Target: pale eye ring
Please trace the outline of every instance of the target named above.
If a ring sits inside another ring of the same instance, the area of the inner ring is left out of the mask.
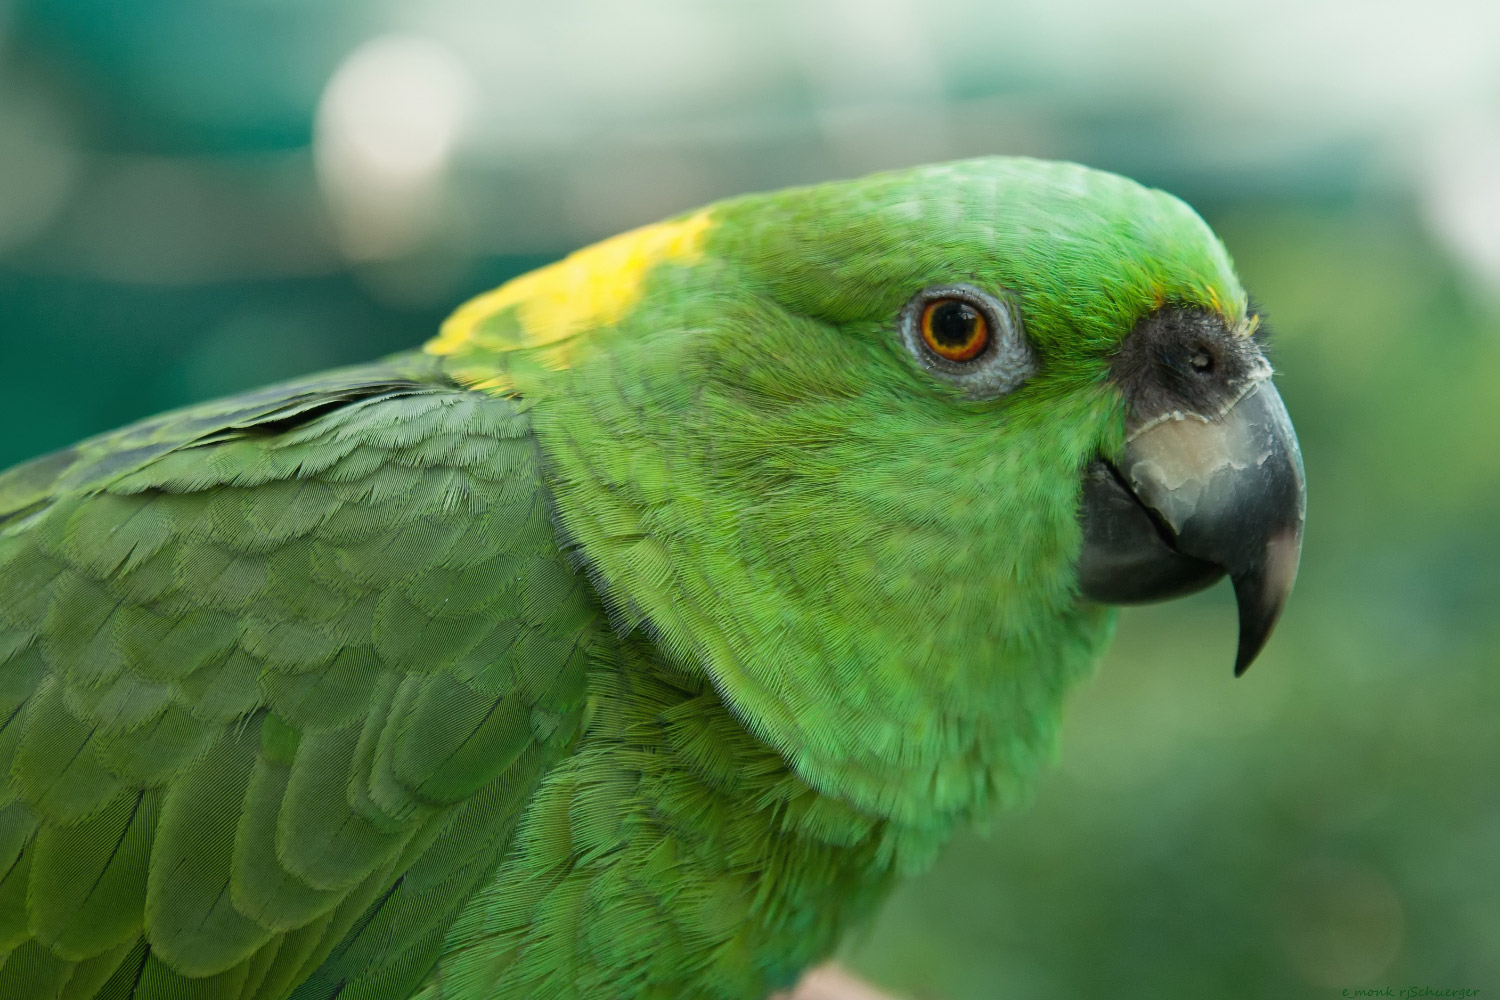
[[[960,386],[971,399],[990,399],[1012,392],[1036,371],[1035,355],[1025,338],[1013,310],[1000,298],[967,284],[937,285],[922,289],[904,307],[898,319],[899,334],[906,348],[923,368],[945,381]]]

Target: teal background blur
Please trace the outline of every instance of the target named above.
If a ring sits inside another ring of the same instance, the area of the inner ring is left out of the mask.
[[[1496,607],[1500,601],[1500,15],[1495,4],[1284,2],[1212,7],[1181,0],[1064,0],[1021,13],[979,0],[716,3],[670,0],[506,4],[476,0],[25,0],[0,7],[0,466],[168,407],[420,343],[461,299],[595,238],[726,194],[980,153],[1070,157],[1180,193],[1218,228],[1276,329],[1273,360],[1304,447],[1311,493],[1302,578],[1275,640],[1245,679],[1231,679],[1234,615],[1226,592],[1123,614],[1115,649],[1068,713],[1060,755],[1029,808],[957,843],[935,870],[901,890],[879,923],[849,942],[847,962],[907,998],[1334,997],[1368,987],[1500,990],[1500,807]]]

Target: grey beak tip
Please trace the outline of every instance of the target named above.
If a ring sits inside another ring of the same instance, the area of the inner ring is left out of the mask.
[[[1261,637],[1257,638],[1242,632],[1240,638],[1234,670],[1234,677],[1240,677],[1244,674],[1263,648],[1268,637],[1268,633],[1264,633]]]
[[[1241,676],[1264,647],[1279,618],[1292,589],[1299,565],[1303,524],[1299,493],[1298,515],[1294,524],[1270,536],[1266,541],[1264,562],[1257,570],[1234,578],[1240,621],[1239,642],[1234,675]]]
[[[1252,613],[1248,618],[1242,611],[1234,673],[1234,677],[1242,676],[1266,645],[1280,611],[1279,606],[1270,612]]]

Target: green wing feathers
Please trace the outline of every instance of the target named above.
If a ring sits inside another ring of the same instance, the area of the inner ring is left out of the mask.
[[[376,365],[167,415],[0,475],[0,955],[0,996],[69,1000],[405,998],[436,960],[448,924],[502,852],[531,789],[578,733],[597,606],[557,546],[527,418],[519,403]]]

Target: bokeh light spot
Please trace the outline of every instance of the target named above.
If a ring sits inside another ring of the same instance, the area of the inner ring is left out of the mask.
[[[1285,871],[1281,897],[1279,932],[1284,953],[1299,977],[1319,988],[1335,989],[1369,984],[1388,970],[1400,951],[1405,926],[1402,905],[1390,883],[1373,868],[1350,860],[1303,860]]]
[[[345,252],[357,260],[395,257],[417,246],[434,231],[440,219],[446,175],[470,115],[470,82],[461,61],[448,49],[429,39],[398,34],[369,41],[352,52],[334,72],[318,104],[314,151],[321,184],[340,231]]]

